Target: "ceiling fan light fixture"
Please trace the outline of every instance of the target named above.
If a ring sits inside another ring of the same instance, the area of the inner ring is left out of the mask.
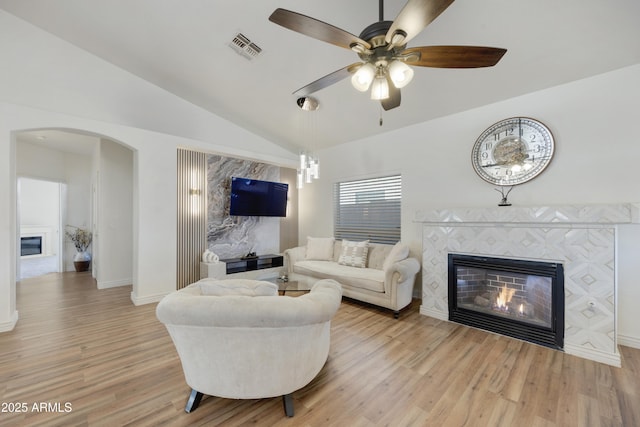
[[[372,84],[371,97],[372,100],[381,100],[389,98],[389,86],[386,78],[383,74],[375,77],[375,78]]]
[[[393,60],[388,68],[389,75],[395,87],[399,89],[405,87],[412,80],[414,73],[413,69],[403,62],[398,60]]]
[[[366,63],[360,67],[352,77],[351,81],[354,88],[359,91],[364,92],[368,90],[370,86],[374,79],[376,73],[376,69],[371,63]]]

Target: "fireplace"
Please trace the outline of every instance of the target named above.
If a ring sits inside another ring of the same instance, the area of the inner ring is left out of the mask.
[[[43,253],[42,248],[43,250],[42,241],[42,236],[29,236],[27,237],[21,237],[21,256],[39,255]]]
[[[564,271],[562,263],[500,258],[450,253],[448,257],[448,286],[449,320],[459,323],[557,349],[563,349],[564,333]]]
[[[618,349],[617,308],[617,238],[620,224],[640,224],[640,205],[630,204],[611,205],[577,205],[476,208],[457,208],[417,211],[414,219],[422,224],[422,295],[421,314],[443,320],[449,320],[448,269],[448,255],[453,253],[489,257],[545,261],[562,264],[564,271],[564,334],[563,351],[568,354],[620,367],[621,359]]]

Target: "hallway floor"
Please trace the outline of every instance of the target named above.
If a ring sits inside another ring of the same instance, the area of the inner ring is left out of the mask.
[[[54,272],[58,272],[58,257],[54,255],[55,256],[34,256],[21,258],[20,263],[20,278],[23,279],[40,276]]]

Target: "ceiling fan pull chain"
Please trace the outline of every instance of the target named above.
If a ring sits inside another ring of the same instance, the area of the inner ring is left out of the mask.
[[[380,116],[379,119],[379,125],[380,127],[383,126],[383,119],[382,115],[383,111],[381,104],[379,107]]]

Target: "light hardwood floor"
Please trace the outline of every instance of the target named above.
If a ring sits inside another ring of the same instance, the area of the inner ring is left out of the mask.
[[[20,319],[14,331],[0,334],[0,400],[6,412],[0,413],[0,425],[118,426],[123,425],[159,426],[240,425],[281,426],[640,426],[640,350],[621,347],[622,369],[570,356],[564,353],[420,315],[418,300],[395,321],[391,312],[345,300],[332,323],[332,341],[329,360],[318,376],[307,386],[294,393],[295,418],[285,418],[280,398],[240,401],[205,396],[198,409],[189,415],[183,411],[189,390],[184,381],[178,357],[164,326],[155,319],[155,303],[135,308],[130,301],[131,287],[98,290],[88,273],[57,273],[25,280],[17,285],[17,301]],[[26,412],[18,413],[14,404],[26,403]]]

